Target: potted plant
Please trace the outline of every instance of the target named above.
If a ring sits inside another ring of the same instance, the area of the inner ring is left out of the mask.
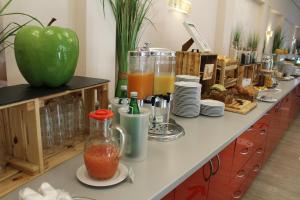
[[[139,40],[141,36],[141,30],[144,22],[147,21],[152,22],[146,17],[152,5],[152,0],[101,0],[103,9],[104,9],[105,3],[108,3],[113,12],[115,18],[116,24],[116,55],[118,74],[115,96],[119,98],[121,91],[121,85],[127,85],[128,55],[128,51],[134,50],[137,48]]]
[[[255,63],[256,62],[257,54],[257,49],[260,39],[258,34],[256,33],[251,33],[248,38],[247,45],[249,51],[250,49],[251,53],[251,63]]]
[[[274,35],[273,45],[272,52],[275,53],[276,53],[276,50],[281,53],[281,51],[282,50],[279,50],[283,48],[285,36],[284,35],[282,32],[281,28],[279,27],[275,30]]]
[[[241,45],[242,31],[242,27],[240,26],[236,26],[232,33],[232,43],[230,49],[230,58],[234,59],[235,60],[240,60],[240,56],[241,56],[239,51],[241,50]]]

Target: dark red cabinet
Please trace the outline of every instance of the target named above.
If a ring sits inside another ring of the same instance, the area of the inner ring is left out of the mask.
[[[212,162],[213,168],[215,168],[213,176],[210,179],[209,185],[208,200],[225,200],[229,198],[228,189],[229,191],[229,186],[231,178],[232,165],[234,154],[235,146],[235,142],[233,142],[222,151],[219,155],[215,157],[211,160]]]
[[[209,183],[209,179],[211,171],[211,167],[210,162],[196,172],[182,183],[175,189],[175,200],[206,200],[207,198]]]
[[[300,106],[300,85],[293,90],[279,102],[265,115],[250,128],[222,151],[209,162],[181,184],[164,198],[162,200],[222,200],[241,199],[262,168],[264,163],[269,157],[279,142],[285,131],[289,126],[292,121],[299,112]]]
[[[168,194],[162,199],[160,200],[174,200],[175,198],[175,190],[174,190]]]

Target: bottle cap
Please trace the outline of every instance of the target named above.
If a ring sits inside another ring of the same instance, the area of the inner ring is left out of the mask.
[[[134,91],[130,93],[130,97],[133,98],[137,98],[138,94],[138,93]]]
[[[101,109],[102,110],[98,110],[94,112],[92,112],[89,114],[89,118],[90,118],[102,121],[110,119],[112,119],[112,118],[114,114],[111,110]]]
[[[127,85],[122,85],[121,88],[121,90],[127,90]]]

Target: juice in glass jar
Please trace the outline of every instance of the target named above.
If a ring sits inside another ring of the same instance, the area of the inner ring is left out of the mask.
[[[158,75],[155,75],[154,82],[154,95],[158,95],[162,94],[163,95],[167,95],[167,93],[173,93],[174,91],[175,76],[174,74],[166,73],[162,73]]]
[[[138,93],[138,99],[144,99],[149,96],[152,96],[153,94],[153,87],[154,77],[154,73],[129,73],[128,76],[128,96],[130,96],[130,92],[134,91]]]
[[[89,148],[85,150],[84,156],[84,160],[88,173],[92,178],[102,180],[108,179],[112,178],[115,174],[117,170],[119,162],[119,152],[117,148],[113,145],[109,144],[99,144],[101,145],[96,145],[88,147]]]

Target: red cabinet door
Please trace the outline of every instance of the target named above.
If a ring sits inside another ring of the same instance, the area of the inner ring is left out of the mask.
[[[297,115],[300,110],[300,84],[296,89],[295,100],[296,98],[296,104],[297,106],[296,105],[297,111]]]
[[[174,200],[175,198],[175,190],[174,190],[168,194],[163,198],[160,200]]]
[[[286,131],[289,126],[289,125],[291,121],[291,112],[292,108],[290,107],[292,107],[291,102],[291,98],[290,94],[288,95],[282,100],[281,111],[281,128],[282,134]]]
[[[235,175],[244,165],[250,158],[254,152],[254,143],[256,132],[257,130],[252,127],[252,128],[249,129],[238,138],[237,137],[235,151],[233,161],[232,171],[232,175]]]
[[[200,169],[187,179],[175,189],[175,200],[206,200],[207,198],[209,182],[209,177],[211,172],[211,168],[210,163],[209,163]]]
[[[235,143],[235,141],[228,146],[221,152],[219,154],[217,158],[217,156],[212,159],[212,162],[214,171],[214,175],[211,177],[209,185],[208,200],[225,200],[229,199],[230,195],[229,190],[229,185],[231,177],[232,164],[234,155]]]

